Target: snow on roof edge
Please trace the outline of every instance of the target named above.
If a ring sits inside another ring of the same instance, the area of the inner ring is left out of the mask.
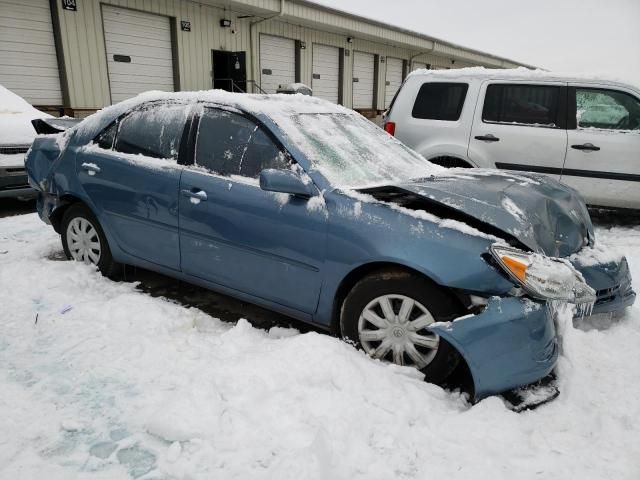
[[[564,72],[555,72],[539,69],[531,69],[523,67],[519,67],[510,69],[496,69],[481,67],[467,67],[462,68],[443,70],[416,69],[408,74],[407,78],[414,76],[429,76],[451,78],[477,78],[538,80],[561,81],[585,81],[593,83],[613,84],[626,87],[635,90],[640,91],[640,85],[633,84],[626,80],[614,76],[610,76],[602,74],[588,74]]]

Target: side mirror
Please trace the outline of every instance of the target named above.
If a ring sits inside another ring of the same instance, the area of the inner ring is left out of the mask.
[[[306,198],[310,198],[316,194],[314,187],[311,183],[305,183],[299,175],[292,171],[287,170],[265,169],[260,174],[259,180],[261,189],[267,191],[284,193]]]

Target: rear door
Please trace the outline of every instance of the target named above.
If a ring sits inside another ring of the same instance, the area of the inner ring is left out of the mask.
[[[95,143],[79,148],[76,158],[77,176],[101,221],[123,251],[137,258],[179,271],[178,192],[182,168],[177,162],[182,143],[183,130],[189,115],[189,107],[175,104],[154,104],[134,110],[107,128],[96,138]]]
[[[567,88],[565,83],[555,82],[536,83],[520,82],[486,81],[481,87],[468,147],[469,157],[476,165],[509,170],[539,172],[559,180],[563,164],[567,145],[566,114]]]
[[[310,208],[308,200],[288,195],[262,191],[257,178],[264,168],[291,169],[291,161],[269,134],[252,120],[238,113],[207,107],[200,117],[195,148],[195,166],[184,171],[181,181],[180,212],[180,238],[183,272],[196,277],[272,302],[309,314],[315,312],[321,285],[321,274],[325,252],[327,212],[324,203],[317,208]]]

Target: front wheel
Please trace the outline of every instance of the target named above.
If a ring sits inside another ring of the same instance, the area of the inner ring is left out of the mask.
[[[438,335],[429,330],[428,326],[437,321],[449,320],[461,313],[459,304],[437,286],[424,277],[401,271],[385,271],[367,276],[355,285],[344,301],[340,318],[341,335],[354,343],[372,357],[381,360],[414,367],[424,374],[426,380],[435,383],[443,382],[453,371],[459,363],[460,356],[452,346]]]
[[[98,221],[91,211],[83,205],[78,203],[68,208],[63,217],[62,222],[61,235],[64,252],[68,259],[79,261],[89,264],[96,265],[103,275],[110,277],[114,276],[120,271],[120,266],[113,259],[104,233]]]

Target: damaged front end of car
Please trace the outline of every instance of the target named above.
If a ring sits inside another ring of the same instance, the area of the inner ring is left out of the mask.
[[[604,312],[619,312],[634,302],[635,294],[631,287],[631,277],[624,257],[591,262],[587,265],[580,262],[580,252],[595,248],[596,241],[588,211],[576,192],[557,183],[523,176],[511,177],[507,174],[467,174],[463,176],[448,174],[444,178],[434,177],[404,184],[361,189],[360,193],[371,195],[378,201],[398,205],[403,209],[424,211],[440,218],[457,220],[495,239],[484,252],[478,253],[493,270],[512,284],[511,290],[497,294],[489,292],[483,285],[470,285],[460,295],[472,299],[467,303],[468,314],[451,321],[434,324],[429,328],[455,347],[465,361],[473,381],[473,396],[476,400],[508,390],[521,392],[524,386],[536,384],[553,373],[560,350],[560,341],[557,329],[560,315],[566,321]],[[551,383],[545,381],[539,392],[522,394],[536,404],[542,397],[553,398],[558,394]]]

